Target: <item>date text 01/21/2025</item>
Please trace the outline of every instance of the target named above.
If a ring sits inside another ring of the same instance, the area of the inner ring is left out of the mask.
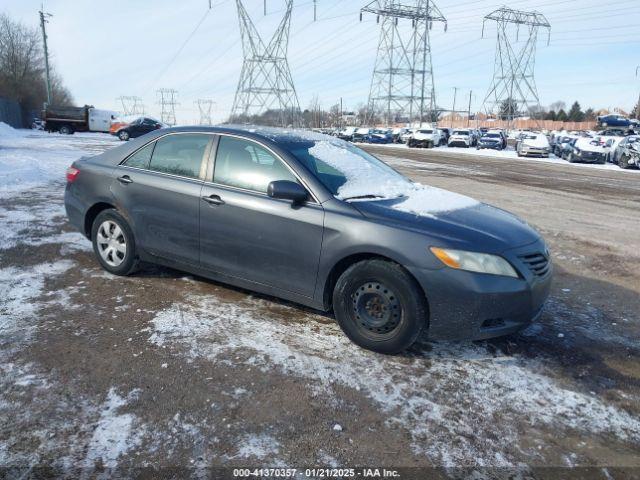
[[[299,476],[306,478],[397,478],[401,475],[395,470],[372,468],[355,469],[349,468],[345,469],[337,468],[322,468],[298,469],[277,469],[279,468],[267,469],[262,468],[260,469],[233,469],[233,476],[237,478],[248,478],[252,477],[261,478],[291,478]]]

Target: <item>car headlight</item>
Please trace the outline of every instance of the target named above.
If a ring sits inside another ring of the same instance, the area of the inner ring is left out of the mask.
[[[431,247],[430,250],[442,263],[451,268],[474,272],[505,276],[519,278],[518,274],[508,261],[501,257],[496,255],[465,251]]]

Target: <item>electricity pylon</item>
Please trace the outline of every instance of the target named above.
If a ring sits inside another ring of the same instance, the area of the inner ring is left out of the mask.
[[[121,96],[116,99],[122,106],[122,111],[123,115],[127,116],[132,115],[145,115],[145,108],[140,97],[134,96]]]
[[[483,103],[486,113],[497,115],[508,121],[511,128],[513,119],[525,112],[531,112],[531,108],[540,104],[534,77],[535,57],[539,29],[547,29],[548,36],[547,45],[550,40],[551,27],[547,19],[541,13],[520,11],[503,7],[483,17],[483,38],[486,21],[495,21],[497,25],[497,41],[493,80]],[[526,29],[527,38],[521,46],[516,45],[519,39],[521,25]]]
[[[397,0],[376,0],[363,7],[360,14],[361,21],[364,12],[376,14],[378,22],[382,19],[381,32],[368,103],[368,121],[372,121],[376,114],[383,112],[385,123],[389,125],[397,121],[412,122],[416,120],[420,122],[435,120],[435,93],[429,32],[434,22],[444,22],[446,31],[447,21],[432,0],[416,0],[401,3]],[[410,28],[404,23],[400,20],[411,20]]]
[[[176,125],[175,106],[179,104],[176,100],[177,92],[175,89],[170,89],[161,88],[157,92],[159,98],[157,103],[161,105],[161,121],[167,125],[172,126]]]
[[[200,116],[199,123],[201,125],[212,125],[212,118],[211,116],[212,108],[214,104],[213,100],[207,99],[199,99],[194,102],[198,107]]]
[[[248,116],[263,113],[268,110],[277,109],[280,123],[283,127],[290,124],[296,126],[300,124],[300,111],[299,102],[290,71],[287,58],[290,24],[293,5],[293,0],[287,0],[285,13],[279,25],[268,44],[265,44],[255,27],[241,0],[236,0],[243,47],[244,60],[231,114],[233,120],[246,121]]]

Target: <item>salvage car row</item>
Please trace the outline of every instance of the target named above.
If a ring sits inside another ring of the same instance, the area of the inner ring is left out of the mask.
[[[430,126],[425,126],[418,128],[374,129],[368,128],[348,127],[339,131],[325,132],[354,143],[387,144],[404,144],[411,148],[431,148],[444,146],[483,149],[504,150],[513,145],[518,157],[534,157],[549,158],[552,154],[571,163],[595,163],[599,164],[612,163],[624,169],[640,166],[640,136],[633,130],[610,129],[597,132],[590,131],[574,132],[559,131],[552,132],[514,131],[510,132],[500,129],[480,129],[468,128],[454,129]]]

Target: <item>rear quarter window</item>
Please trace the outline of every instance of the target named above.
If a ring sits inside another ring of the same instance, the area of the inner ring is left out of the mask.
[[[152,142],[139,150],[129,157],[127,159],[124,163],[126,166],[135,168],[148,169],[150,160],[155,146],[155,142]]]

